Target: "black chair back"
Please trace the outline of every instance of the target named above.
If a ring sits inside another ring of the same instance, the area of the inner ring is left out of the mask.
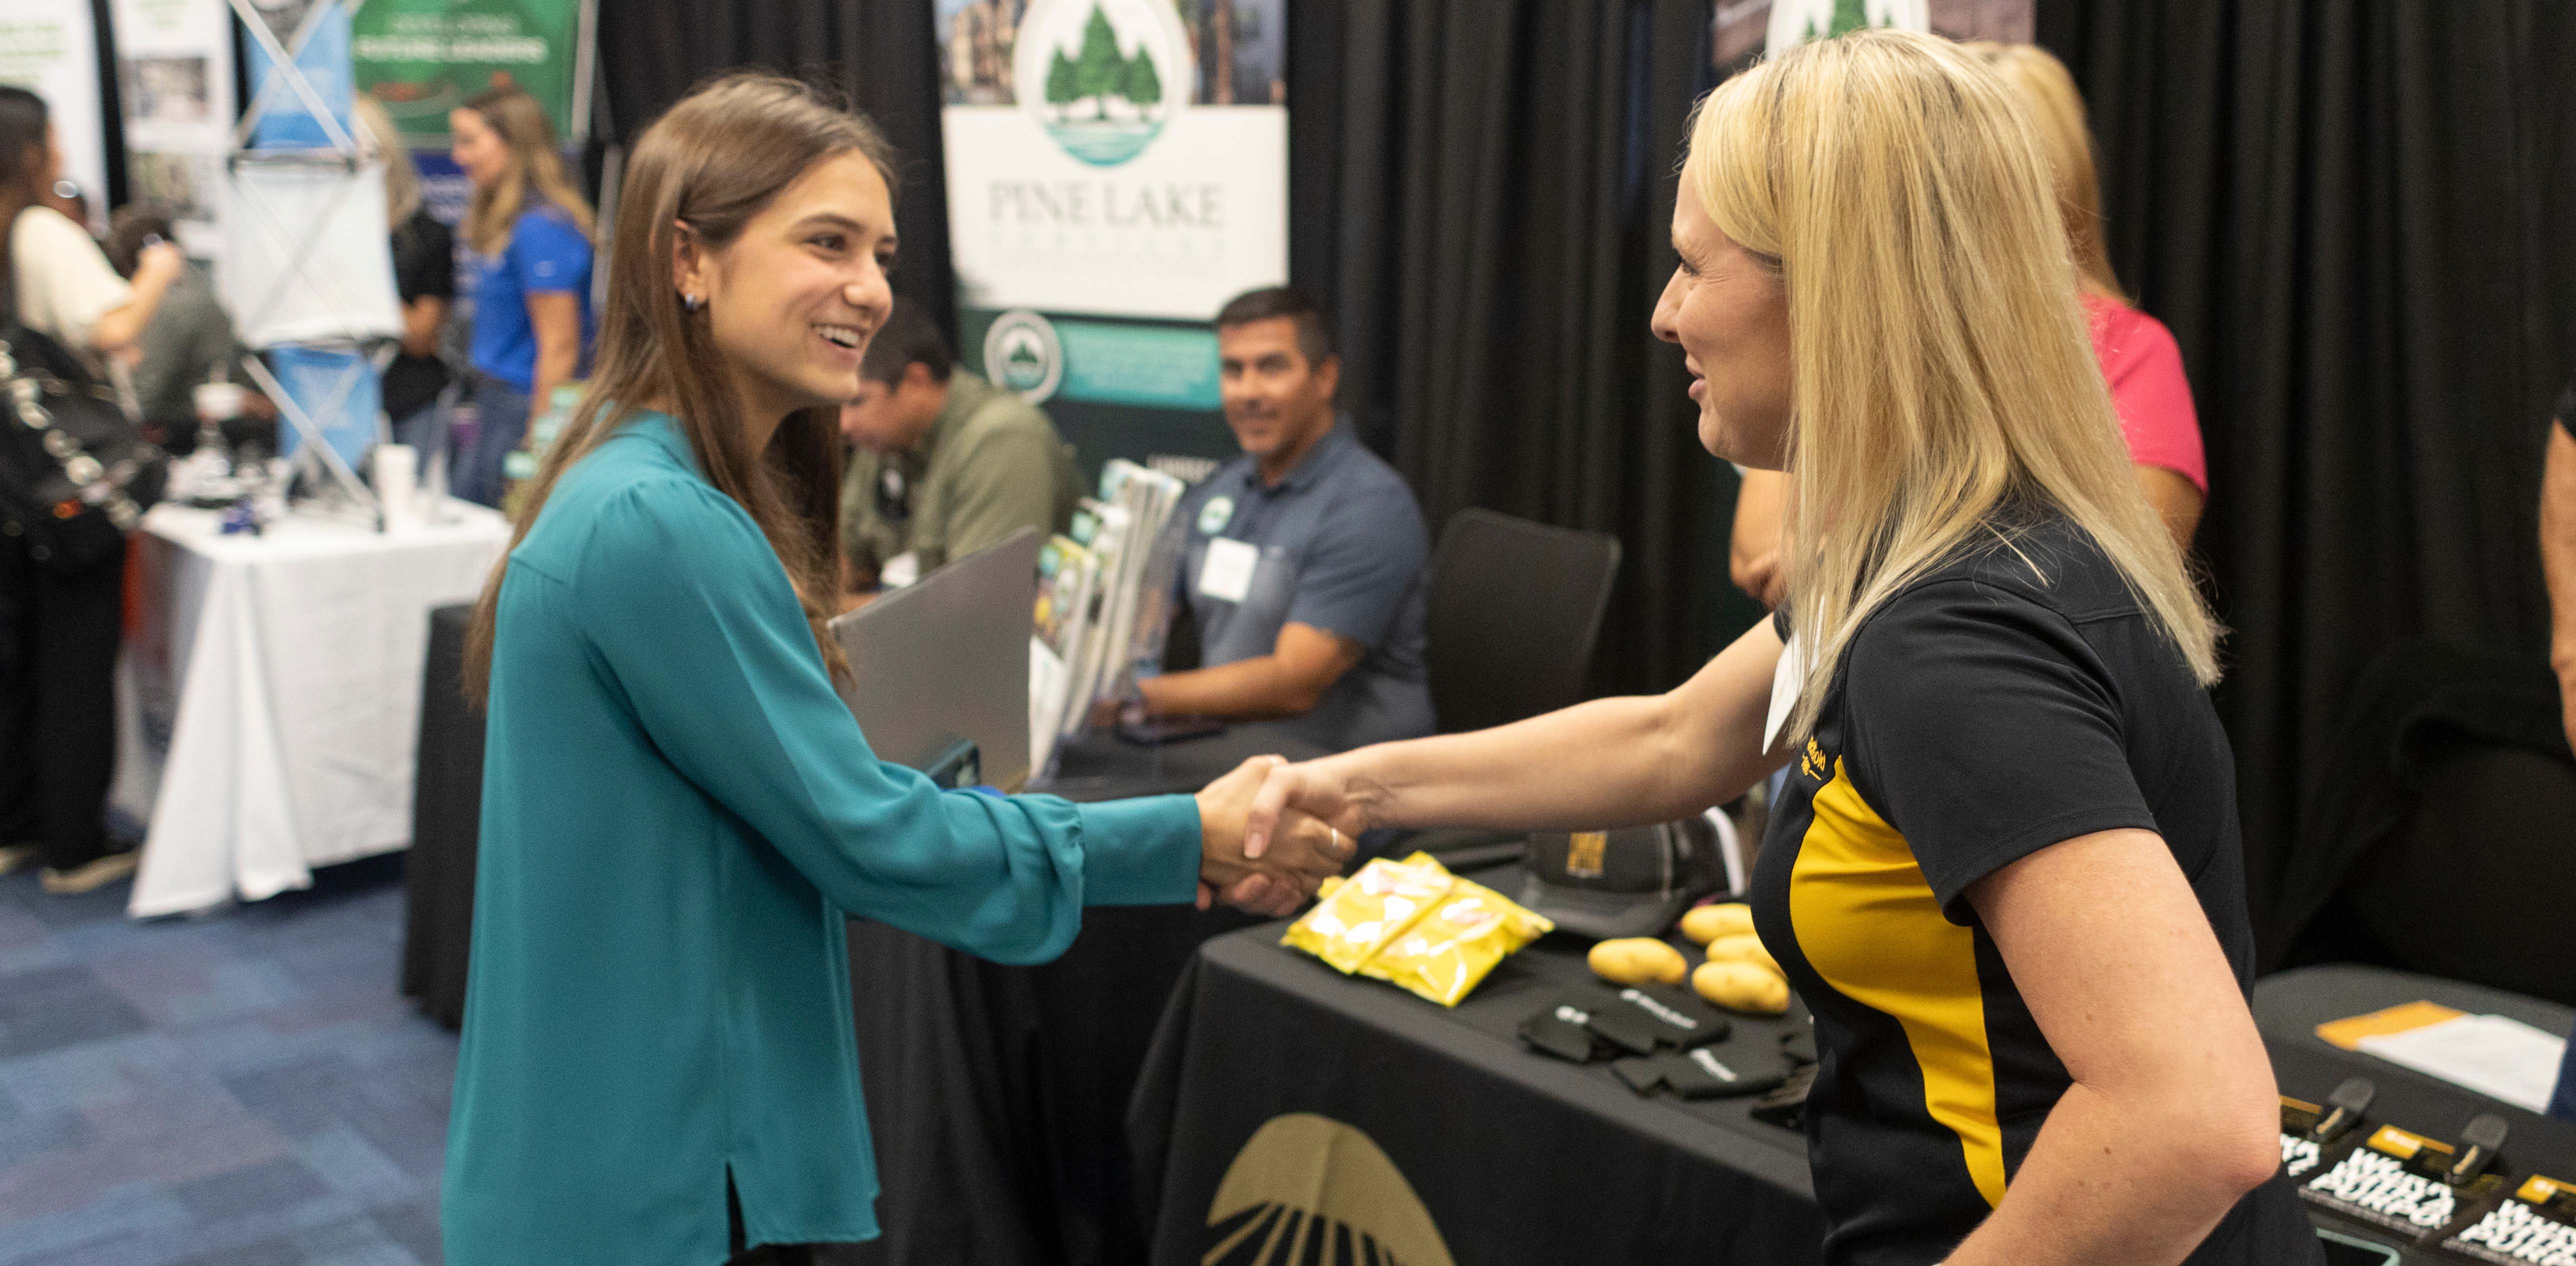
[[[1618,540],[1606,535],[1548,526],[1481,509],[1466,509],[1449,519],[1431,560],[1427,582],[1429,684],[1440,731],[1455,732],[1498,726],[1580,702],[1622,552]]]

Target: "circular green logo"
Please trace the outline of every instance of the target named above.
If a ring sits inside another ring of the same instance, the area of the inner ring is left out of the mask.
[[[1031,310],[1016,310],[1002,314],[988,330],[984,340],[984,368],[989,380],[1035,404],[1050,398],[1062,384],[1063,354],[1057,334],[1048,318]]]
[[[1229,497],[1218,495],[1205,504],[1197,521],[1198,532],[1203,535],[1212,535],[1220,531],[1229,524],[1235,508],[1235,502]]]

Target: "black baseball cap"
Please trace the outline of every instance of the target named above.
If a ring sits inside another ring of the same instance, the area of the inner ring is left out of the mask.
[[[1727,887],[1727,875],[1716,827],[1707,817],[1697,816],[1649,826],[1591,832],[1532,833],[1526,848],[1516,897],[1521,905],[1554,921],[1561,930],[1599,939],[1656,936],[1668,929],[1691,903]],[[1503,876],[1497,889],[1510,892],[1511,877]]]

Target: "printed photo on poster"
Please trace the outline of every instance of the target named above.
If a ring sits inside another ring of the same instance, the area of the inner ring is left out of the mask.
[[[213,115],[208,57],[199,54],[178,56],[128,56],[122,59],[122,86],[129,124],[144,123],[173,127],[204,125]]]
[[[1953,39],[2029,44],[2034,37],[2033,0],[1717,0],[1712,22],[1711,61],[1724,74],[1741,68],[1761,52],[1864,26],[1892,26],[1929,30]]]
[[[1171,9],[1182,28],[1193,72],[1187,80],[1190,102],[1203,105],[1285,104],[1285,12],[1280,2],[1224,4],[1221,0],[1172,0]],[[1019,100],[1014,82],[1018,36],[1031,0],[934,0],[937,36],[942,52],[943,99],[946,104],[1009,105]],[[1073,94],[1075,82],[1049,80],[1061,93]],[[1095,52],[1094,74],[1106,69],[1106,59]],[[1080,67],[1080,48],[1068,64]],[[1075,12],[1087,32],[1087,16]]]
[[[233,16],[227,6],[159,0],[113,0],[111,15],[118,65],[129,197],[156,205],[174,220],[177,240],[190,254],[210,259],[221,246],[227,197],[222,164],[237,114],[234,85]]]
[[[218,155],[198,152],[178,153],[128,150],[128,185],[132,200],[156,204],[184,229],[191,223],[210,226],[217,223],[222,180],[221,159]],[[189,243],[192,253],[206,253]]]

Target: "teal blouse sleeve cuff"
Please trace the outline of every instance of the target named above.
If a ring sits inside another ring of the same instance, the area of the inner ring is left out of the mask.
[[[1084,858],[1084,904],[1088,906],[1173,904],[1193,902],[1200,868],[1202,829],[1194,796],[1173,794],[1076,806],[1081,824]]]

